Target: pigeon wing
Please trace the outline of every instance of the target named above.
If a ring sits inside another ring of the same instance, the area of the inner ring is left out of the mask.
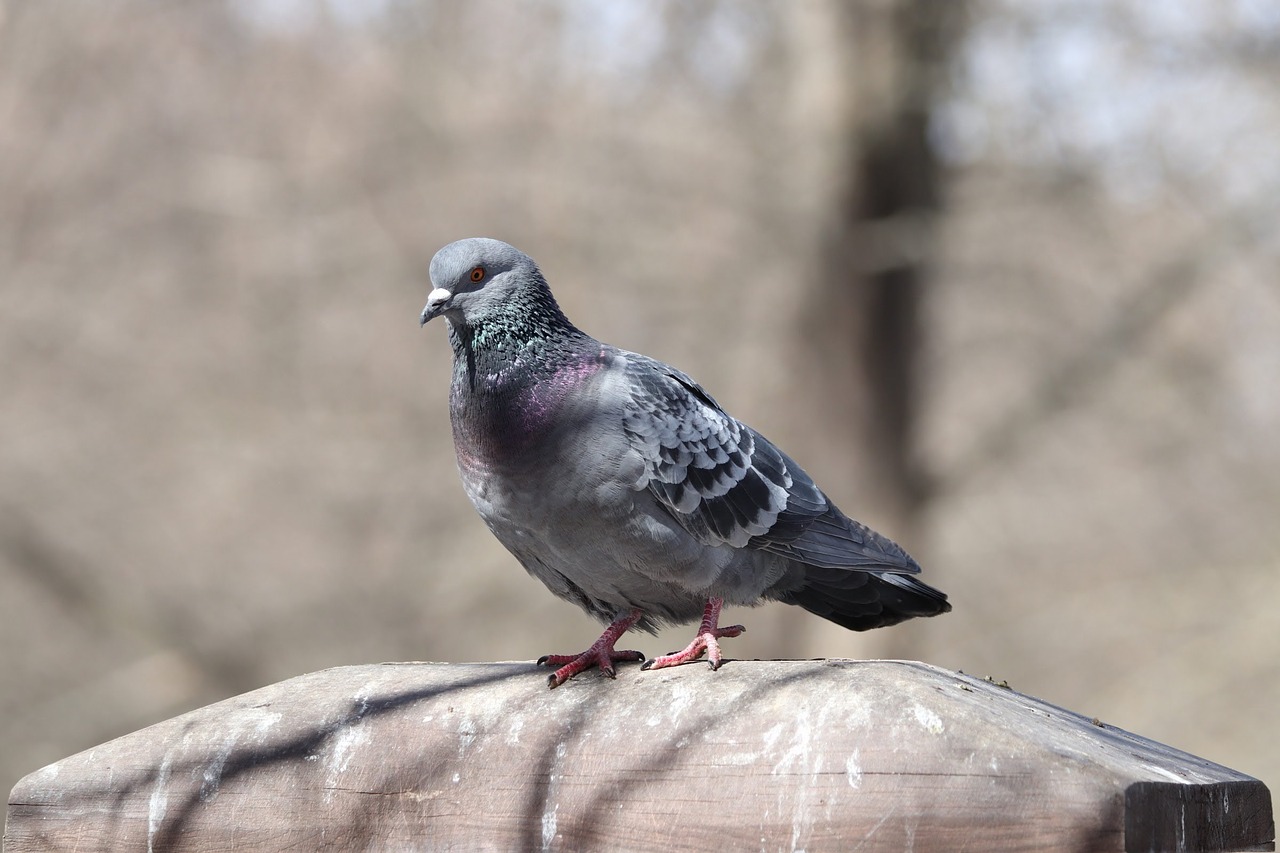
[[[920,567],[896,544],[841,513],[795,462],[756,431],[727,414],[691,377],[656,360],[627,352],[628,398],[623,424],[631,446],[645,461],[638,488],[647,488],[682,527],[705,544],[764,550],[815,567],[916,573]]]

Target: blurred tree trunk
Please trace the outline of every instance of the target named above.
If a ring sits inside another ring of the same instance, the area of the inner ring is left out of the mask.
[[[829,220],[818,256],[813,301],[805,317],[809,364],[817,366],[818,405],[831,429],[831,439],[842,442],[850,461],[842,473],[852,479],[842,490],[856,497],[848,511],[916,551],[920,516],[928,496],[928,480],[916,454],[922,304],[926,289],[942,195],[942,172],[929,138],[931,109],[947,82],[949,57],[961,34],[963,4],[941,0],[886,0],[877,3],[833,5],[843,57],[836,97],[840,118],[835,153],[839,184],[832,190]],[[874,635],[877,652],[909,657],[911,632],[900,629]],[[930,568],[929,581],[945,582]]]

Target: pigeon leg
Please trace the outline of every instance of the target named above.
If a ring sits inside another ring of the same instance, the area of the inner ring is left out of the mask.
[[[615,650],[614,645],[623,634],[639,621],[643,614],[641,610],[636,609],[612,622],[589,649],[579,655],[544,655],[538,659],[537,664],[561,667],[548,677],[549,687],[553,689],[577,674],[594,666],[611,678],[615,678],[614,661],[642,661],[646,658],[642,652],[630,650]]]
[[[743,625],[718,627],[718,621],[723,602],[721,598],[710,598],[707,603],[699,630],[693,641],[681,651],[657,657],[644,663],[642,670],[663,668],[697,660],[706,654],[712,669],[718,669],[721,663],[721,656],[718,639],[724,637],[738,637],[745,629]]]

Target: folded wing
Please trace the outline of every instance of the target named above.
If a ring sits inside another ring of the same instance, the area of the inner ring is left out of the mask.
[[[818,568],[916,574],[920,567],[898,545],[842,514],[794,461],[754,430],[730,416],[692,378],[658,361],[627,353],[630,398],[627,402],[624,426],[632,446],[645,460],[644,474],[637,487],[647,488],[683,527],[705,544],[764,550]]]

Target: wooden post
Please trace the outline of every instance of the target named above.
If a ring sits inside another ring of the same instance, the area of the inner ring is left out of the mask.
[[[613,682],[591,673],[549,692],[544,673],[526,663],[365,665],[327,670],[282,682],[163,722],[48,766],[22,779],[9,796],[4,850],[13,853],[65,849],[174,851],[380,849],[711,850],[1264,850],[1275,839],[1270,794],[1261,781],[982,680],[912,661],[730,661],[717,673],[700,664],[647,673],[625,665]]]

